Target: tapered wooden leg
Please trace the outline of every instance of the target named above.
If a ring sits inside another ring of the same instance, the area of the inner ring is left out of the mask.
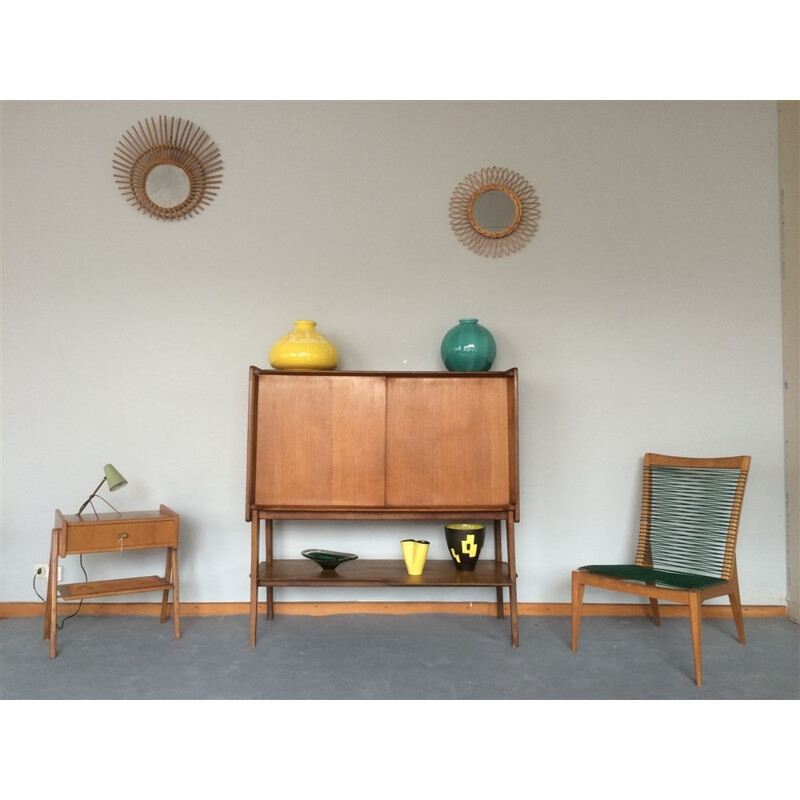
[[[51,553],[50,557],[47,595],[50,600],[49,607],[49,655],[51,659],[56,658],[57,648],[57,601],[58,545],[59,529],[53,529],[51,540]]]
[[[582,605],[584,593],[584,585],[579,571],[573,571],[572,576],[571,620],[571,648],[574,653],[577,649],[580,628]]]
[[[46,600],[44,618],[44,628],[43,637],[46,641],[50,636],[50,627],[51,623],[50,616],[50,607],[51,603],[49,579],[48,579]]]
[[[51,604],[55,601],[52,596],[51,585],[48,572],[48,577],[46,595],[45,611],[44,618],[44,632],[43,639],[50,639],[51,620],[50,615]],[[52,551],[57,542],[57,529],[53,529],[51,537],[51,562],[52,560]]]
[[[177,548],[170,548],[172,569],[172,580],[174,632],[174,638],[179,640],[181,635],[180,628],[180,612],[179,589],[178,566],[178,552]]]
[[[499,563],[502,562],[502,523],[499,519],[494,521],[494,537],[495,561]],[[496,587],[496,617],[500,619],[504,618],[503,587]]]
[[[251,553],[250,576],[250,612],[249,643],[250,647],[255,647],[257,626],[258,571],[259,535],[260,520],[256,514],[252,520],[251,525]]]
[[[730,604],[737,632],[740,643],[746,644],[743,620],[743,615],[739,590],[738,576],[735,559],[734,561],[730,582],[730,585],[732,590],[729,594]]]
[[[274,620],[274,587],[268,586],[266,589],[266,607],[265,616],[268,621]]]
[[[509,589],[509,606],[511,626],[511,634],[512,646],[519,647],[519,635],[517,602],[516,579],[517,577],[515,559],[515,545],[514,522],[513,514],[509,514],[506,518],[506,543],[510,576],[511,581]]]
[[[499,619],[503,619],[505,614],[504,612],[504,608],[503,587],[496,587],[496,617]]]
[[[649,598],[650,605],[651,609],[651,615],[655,625],[660,627],[660,612],[658,600],[657,598]],[[653,585],[652,583],[647,585]]]
[[[265,519],[265,558],[267,563],[271,564],[273,560],[273,519]],[[274,620],[274,586],[268,586],[266,590],[266,620]]]
[[[688,604],[690,616],[696,683],[698,687],[702,685],[702,648],[701,625],[701,608],[700,597],[697,592],[689,592],[688,597]]]
[[[161,612],[160,621],[163,625],[167,618],[167,611],[169,592],[168,588],[162,592]],[[172,569],[171,548],[167,548],[166,552],[165,581],[170,582],[172,577]]]
[[[511,642],[513,647],[519,647],[519,631],[517,607],[517,600],[516,585],[514,582],[509,590],[509,604],[511,624]]]

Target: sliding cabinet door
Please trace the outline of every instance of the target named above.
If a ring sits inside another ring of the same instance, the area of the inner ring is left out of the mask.
[[[385,379],[381,376],[309,375],[284,373],[258,375],[254,477],[254,502],[261,506],[322,507],[382,507],[384,502],[385,437]]]
[[[387,483],[386,487],[387,503],[390,507],[461,507],[466,508],[507,506],[511,501],[512,479],[510,465],[510,381],[503,377],[391,377],[387,379]]]

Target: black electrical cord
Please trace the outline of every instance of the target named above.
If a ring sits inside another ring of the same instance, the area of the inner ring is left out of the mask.
[[[38,572],[37,574],[34,574],[33,579],[33,587],[34,591],[39,598],[42,602],[46,602],[46,599],[41,596],[36,588],[36,580],[39,576]]]
[[[65,622],[69,619],[77,615],[81,610],[83,599],[80,599],[77,610],[73,613],[63,618],[60,624],[57,621],[57,629],[62,630]],[[46,602],[46,599],[40,595],[36,587],[36,580],[39,576],[38,574],[33,576],[33,590],[42,602]],[[82,559],[82,554],[80,554],[79,559],[80,565],[85,578],[85,582],[88,582],[88,575],[84,567]],[[54,597],[54,602],[57,600]]]
[[[91,500],[95,498],[103,501],[118,514],[121,514],[112,504],[100,495],[96,494],[97,490],[102,486],[102,481],[95,491],[84,504],[78,514],[79,516],[87,504],[91,506],[95,516],[100,518]],[[57,623],[58,630],[62,630],[65,621],[77,615],[81,610],[83,599],[81,599],[75,612],[63,618],[60,624]],[[46,603],[46,599],[41,596],[36,587],[36,579],[41,575],[38,573],[33,576],[33,589],[35,593],[41,601]],[[88,582],[88,576],[84,567],[82,558],[84,554],[80,554],[79,559],[81,568],[84,574],[85,582]],[[52,598],[55,603],[57,598]]]

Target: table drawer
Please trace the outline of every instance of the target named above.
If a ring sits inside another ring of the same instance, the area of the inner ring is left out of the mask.
[[[61,557],[73,553],[114,552],[124,552],[128,550],[178,546],[178,533],[177,518],[165,518],[159,519],[130,521],[122,520],[112,523],[102,523],[77,526],[73,527],[68,525],[65,534],[62,538]]]

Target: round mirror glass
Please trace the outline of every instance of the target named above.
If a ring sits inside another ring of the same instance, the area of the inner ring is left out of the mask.
[[[190,191],[190,181],[186,172],[178,166],[167,164],[162,164],[154,167],[147,175],[145,186],[145,190],[149,199],[155,204],[163,208],[173,208],[179,206],[188,198]]]
[[[517,207],[512,198],[507,192],[497,189],[491,189],[482,193],[475,199],[472,209],[472,217],[475,224],[481,229],[489,233],[503,233],[512,231],[518,222],[517,213]]]

